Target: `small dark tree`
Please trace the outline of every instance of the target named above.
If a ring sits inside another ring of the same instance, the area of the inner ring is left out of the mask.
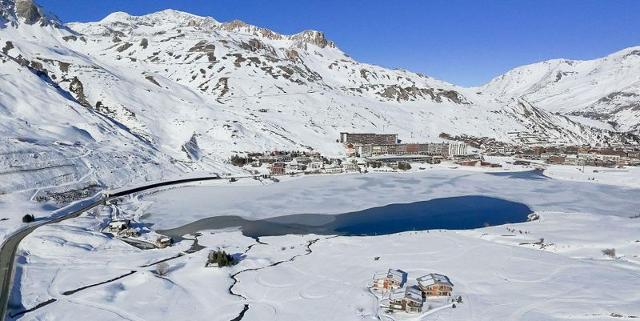
[[[35,221],[35,218],[33,214],[27,214],[23,216],[22,221],[24,223],[30,223]]]
[[[234,257],[221,250],[216,250],[218,251],[210,251],[209,255],[208,256],[208,264],[215,264],[219,267],[234,265],[237,263]]]
[[[607,249],[603,249],[602,251],[603,255],[610,256],[608,257],[615,258],[616,256],[616,252],[615,248],[611,248]]]
[[[399,162],[398,165],[398,169],[403,170],[409,170],[411,169],[411,165],[409,163],[405,162]]]

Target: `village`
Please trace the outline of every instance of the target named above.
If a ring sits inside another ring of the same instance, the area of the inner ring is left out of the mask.
[[[508,144],[491,140],[474,140],[467,137],[452,137],[446,134],[441,134],[442,142],[403,143],[396,133],[354,133],[342,132],[336,143],[343,145],[345,158],[328,158],[318,152],[302,151],[278,151],[259,153],[247,153],[243,155],[234,155],[231,159],[231,164],[249,169],[252,173],[267,176],[310,174],[366,173],[372,171],[403,171],[411,169],[411,164],[423,164],[434,165],[444,163],[451,166],[498,168],[504,165],[488,160],[492,157],[511,159],[510,163],[514,165],[540,167],[546,165],[563,165],[620,168],[627,166],[640,166],[640,147],[634,145],[610,147],[576,146],[544,146],[527,144],[523,145]]]
[[[462,142],[420,143],[402,143],[398,138],[398,134],[350,133],[342,133],[336,142],[343,145],[346,157],[340,158],[329,158],[317,152],[302,151],[277,151],[261,153],[248,153],[242,156],[236,155],[231,157],[230,162],[234,165],[250,169],[253,174],[260,174],[272,176],[309,174],[365,173],[371,171],[394,171],[411,169],[411,163],[439,164],[444,160],[466,161],[471,158],[467,153],[467,145]]]

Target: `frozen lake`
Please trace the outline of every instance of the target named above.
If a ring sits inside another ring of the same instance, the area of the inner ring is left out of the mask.
[[[327,234],[368,236],[390,234],[414,230],[447,229],[453,230],[470,229],[509,223],[524,222],[532,211],[526,205],[495,198],[480,196],[462,196],[402,204],[393,204],[349,213],[333,215],[309,214],[287,215],[269,219],[257,220],[249,220],[236,216],[221,216],[202,219],[174,229],[158,231],[162,234],[171,236],[175,238],[200,231],[236,227],[241,227],[244,235],[252,237],[276,236],[291,234]]]
[[[346,175],[334,175],[288,178],[277,184],[263,185],[243,185],[239,183],[205,186],[191,186],[158,192],[144,197],[138,205],[146,223],[153,224],[155,229],[163,230],[172,229],[212,217],[225,217],[229,224],[234,220],[257,220],[304,214],[323,214],[306,217],[305,224],[328,225],[326,214],[342,214],[362,211],[369,214],[375,213],[374,208],[394,204],[404,204],[467,196],[480,196],[520,204],[538,212],[547,211],[571,213],[587,213],[628,217],[637,214],[640,208],[640,189],[629,188],[591,183],[574,182],[547,178],[536,172],[504,173],[493,174],[455,170],[429,170],[420,172],[404,173],[378,173]],[[337,228],[343,228],[342,232],[356,234],[360,232],[343,222]],[[388,215],[403,215],[405,208]],[[483,215],[477,220],[489,222]],[[313,223],[310,217],[315,217],[319,222]],[[441,225],[432,228],[448,228]],[[358,221],[359,226],[365,221]]]

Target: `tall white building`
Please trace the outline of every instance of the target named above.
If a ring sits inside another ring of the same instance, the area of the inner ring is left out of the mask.
[[[450,142],[449,145],[449,155],[452,156],[462,156],[467,154],[467,144],[463,142]]]

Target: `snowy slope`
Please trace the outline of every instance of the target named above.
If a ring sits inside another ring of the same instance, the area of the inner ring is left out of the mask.
[[[492,80],[480,89],[501,95],[522,97],[533,104],[548,111],[572,115],[574,120],[585,118],[598,121],[613,129],[623,131],[640,131],[640,47],[630,47],[603,58],[585,61],[559,59],[518,67]]]
[[[435,141],[440,133],[486,136],[514,143],[511,132],[525,132],[548,142],[577,144],[619,141],[620,136],[609,131],[589,127],[543,110],[525,100],[463,88],[408,71],[387,69],[354,61],[320,32],[307,30],[293,35],[284,35],[237,21],[222,23],[210,18],[169,10],[138,17],[116,12],[98,22],[63,24],[28,0],[0,0],[0,76],[3,85],[0,97],[0,165],[0,194],[64,185],[60,190],[106,186],[113,187],[190,172],[233,172],[226,160],[235,152],[275,150],[316,150],[330,156],[341,156],[344,150],[335,141],[340,131],[397,132],[404,141]]]

